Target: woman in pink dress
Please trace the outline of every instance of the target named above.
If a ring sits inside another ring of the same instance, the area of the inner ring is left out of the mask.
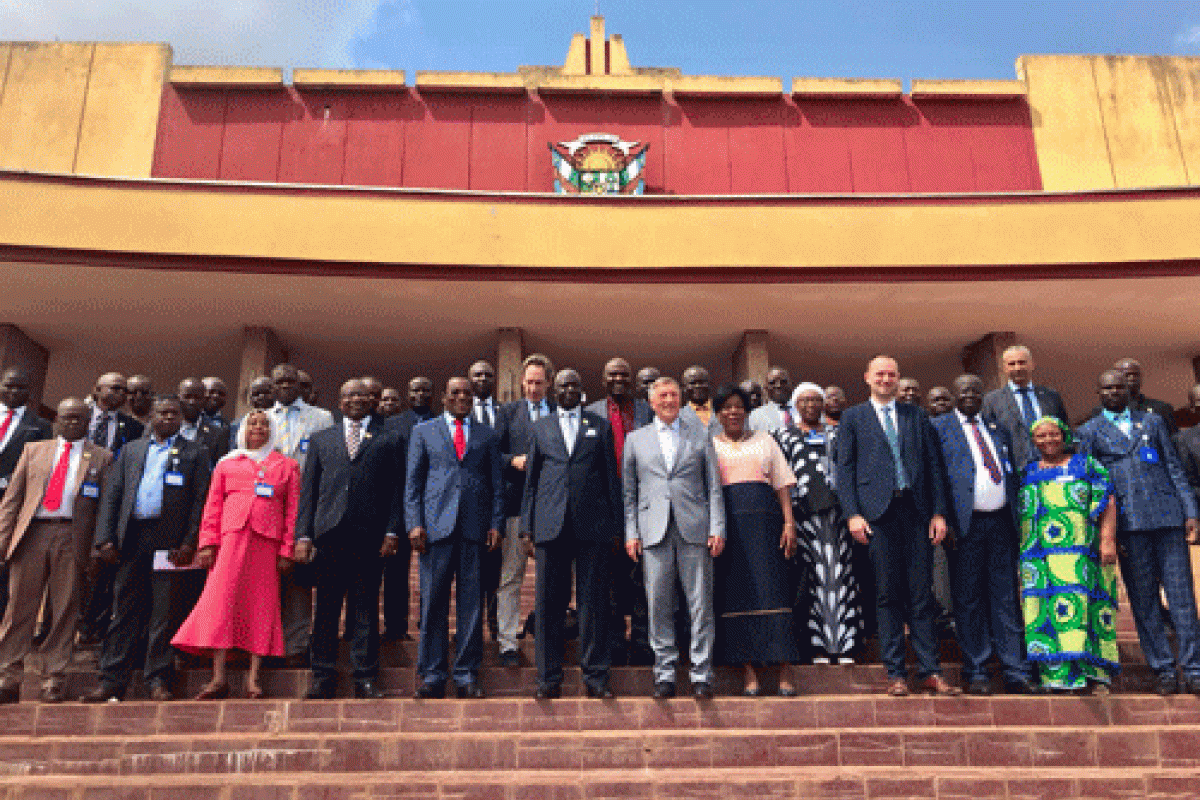
[[[248,652],[252,658],[246,681],[246,697],[259,699],[263,694],[259,680],[262,657],[283,655],[278,574],[290,567],[301,478],[298,463],[275,451],[276,434],[271,417],[263,411],[253,411],[243,420],[238,433],[238,448],[221,459],[214,469],[200,529],[197,563],[210,570],[202,595],[171,643],[177,648],[190,653],[213,652],[213,677],[196,699],[218,699],[230,696],[225,667],[228,649],[235,648]]]

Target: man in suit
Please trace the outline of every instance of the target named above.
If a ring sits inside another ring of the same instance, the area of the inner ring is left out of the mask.
[[[30,439],[9,474],[7,488],[0,503],[0,549],[11,599],[0,623],[0,703],[18,702],[24,661],[32,646],[31,637],[44,594],[49,593],[51,614],[40,650],[43,661],[41,700],[48,703],[64,701],[63,674],[70,660],[86,570],[91,547],[97,508],[112,457],[108,451],[85,440],[90,412],[83,400],[69,397],[58,405],[54,440]],[[9,410],[15,400],[9,379],[22,376],[6,371],[1,387]]]
[[[897,396],[896,398],[898,402],[914,405],[919,405],[921,400],[921,391],[919,382],[916,378],[902,377],[898,382]]]
[[[201,379],[205,389],[204,418],[209,422],[229,430],[230,422],[223,415],[223,410],[227,403],[228,389],[225,383],[220,377],[212,376]]]
[[[612,427],[604,417],[580,407],[582,390],[579,372],[567,368],[556,373],[554,387],[557,411],[532,425],[521,516],[521,536],[534,545],[536,568],[536,656],[538,675],[537,697],[546,699],[560,697],[563,677],[564,623],[574,571],[581,647],[580,664],[588,697],[612,698],[608,674],[611,663],[609,632],[611,582],[609,564],[614,541],[620,539],[623,515],[620,496],[620,473],[613,444]]]
[[[1178,664],[1182,669],[1186,691],[1200,695],[1200,632],[1187,542],[1196,543],[1200,534],[1196,501],[1161,416],[1152,411],[1129,408],[1127,376],[1114,368],[1100,374],[1098,391],[1103,412],[1078,428],[1079,452],[1091,455],[1107,468],[1115,490],[1118,513],[1117,535],[1119,561],[1145,660],[1158,676],[1158,693],[1165,695],[1179,692],[1180,684],[1160,608],[1160,594],[1165,594],[1178,648]]]
[[[935,386],[928,391],[926,398],[926,409],[931,419],[950,413],[955,407],[955,399],[949,388],[942,386]]]
[[[661,376],[661,372],[657,367],[647,366],[638,370],[634,386],[634,394],[636,398],[644,401],[648,401],[649,391],[654,382]]]
[[[641,562],[627,562],[623,556],[623,537],[619,537],[614,555],[618,560],[612,561],[611,616],[609,628],[613,660],[651,664],[654,658],[649,643],[648,614],[644,577]],[[617,465],[622,463],[625,438],[633,431],[650,423],[655,416],[648,402],[635,396],[635,385],[630,364],[624,358],[612,358],[605,364],[602,374],[607,396],[589,405],[586,410],[609,422],[612,433],[613,448]],[[625,615],[630,617],[629,642],[625,637]]]
[[[270,376],[261,376],[254,379],[249,386],[247,392],[247,398],[252,410],[270,411],[275,403],[273,386]],[[229,449],[236,447],[238,429],[245,417],[232,421],[229,427]]]
[[[495,396],[496,379],[494,367],[487,360],[480,360],[471,365],[468,374],[474,396],[472,413],[474,421],[495,429],[500,421],[501,407]],[[503,549],[484,553],[483,572],[483,591],[485,619],[494,641],[498,638],[498,616],[496,592],[500,581],[500,574],[502,567]]]
[[[397,431],[407,439],[415,425],[433,418],[436,414],[432,407],[434,391],[432,380],[422,375],[411,379],[408,385],[408,395],[407,399],[409,408],[387,421],[388,431]]]
[[[13,367],[6,370],[0,378],[0,499],[4,494],[25,444],[29,442],[45,440],[53,436],[51,423],[40,418],[29,405],[30,381],[27,371],[20,367]],[[8,567],[0,564],[0,617],[2,617],[8,602]],[[49,630],[44,624],[38,633]]]
[[[363,382],[369,395],[370,413],[373,417],[379,414],[378,408],[380,403],[382,402],[383,384],[379,378],[372,376],[363,376],[360,380]]]
[[[302,388],[299,369],[290,364],[281,364],[272,369],[271,380],[274,396],[274,404],[270,412],[275,422],[280,453],[298,462],[303,471],[312,436],[316,433],[333,426],[333,418],[329,412],[311,405],[301,397]],[[297,542],[293,555],[298,567],[280,576],[281,615],[287,667],[307,667],[312,619],[312,571],[308,566],[312,559],[311,543]]]
[[[1113,368],[1124,375],[1129,392],[1128,408],[1134,411],[1153,411],[1161,418],[1170,435],[1174,437],[1179,431],[1175,418],[1175,410],[1172,404],[1165,401],[1149,398],[1142,393],[1143,371],[1141,364],[1133,358],[1121,358],[1114,363]],[[1101,414],[1104,406],[1098,405],[1091,410],[1088,419],[1092,419]]]
[[[991,693],[985,664],[995,654],[1001,665],[1008,692],[1022,694],[1033,692],[1028,664],[1022,653],[1023,628],[1016,589],[1018,533],[1017,495],[1021,478],[1014,470],[1012,448],[1008,434],[996,424],[979,417],[984,395],[983,381],[977,376],[965,373],[954,381],[955,409],[932,420],[938,435],[946,468],[951,527],[954,531],[954,548],[950,551],[955,629],[964,660],[964,678],[969,694],[986,695]]]
[[[1174,438],[1186,476],[1199,505],[1200,505],[1200,424],[1186,429],[1177,434]],[[1196,417],[1200,417],[1200,383],[1190,389],[1188,395],[1188,408]],[[1190,549],[1191,560],[1194,575],[1200,572],[1200,548]]]
[[[188,575],[155,568],[156,552],[166,551],[166,558],[173,567],[185,567],[192,563],[198,539],[198,531],[211,474],[211,458],[203,445],[178,435],[182,420],[180,401],[173,396],[156,397],[151,418],[151,434],[125,446],[114,462],[100,504],[95,536],[96,558],[116,568],[112,622],[104,638],[100,661],[100,687],[83,699],[89,703],[124,699],[140,643],[145,642],[144,673],[153,700],[170,700],[174,652],[169,643],[190,610],[184,597]],[[203,581],[202,573],[189,577]]]
[[[839,424],[842,414],[847,406],[847,400],[845,392],[841,387],[832,385],[825,388],[824,421],[828,424],[835,426]]]
[[[792,383],[788,371],[779,365],[768,370],[766,388],[768,402],[750,412],[749,421],[749,429],[769,433],[790,427],[794,422],[794,409],[789,408],[792,390]]]
[[[381,393],[378,409],[379,415],[386,420],[399,414],[403,411],[403,400],[398,389],[391,387],[385,387]]]
[[[151,379],[145,375],[138,374],[129,377],[127,384],[127,394],[130,413],[132,417],[145,427],[149,425],[149,420],[154,398],[153,388]]]
[[[230,445],[229,428],[206,417],[204,413],[207,401],[207,390],[202,380],[197,378],[186,378],[178,385],[178,394],[182,416],[182,423],[178,434],[184,438],[202,445],[207,449],[213,465],[228,452]]]
[[[751,380],[745,380],[741,382],[740,387],[747,393],[750,398],[751,411],[762,407],[764,400],[764,394],[762,386]]]
[[[477,680],[482,656],[481,559],[484,548],[493,550],[499,547],[504,516],[503,475],[499,436],[491,429],[472,420],[472,390],[468,378],[457,377],[449,379],[443,398],[444,415],[415,426],[408,450],[405,483],[405,516],[411,547],[419,556],[421,604],[416,699],[444,698],[446,681],[451,675],[448,653],[448,620],[451,583],[456,585],[456,652],[452,673],[459,698],[479,698],[485,696]]]
[[[654,654],[654,697],[662,699],[674,696],[678,651],[676,647],[674,611],[676,581],[681,582],[691,618],[690,657],[690,678],[696,699],[712,698],[712,654],[715,629],[713,606],[713,559],[723,552],[725,541],[725,509],[716,455],[708,429],[696,419],[687,418],[680,412],[681,390],[674,378],[660,378],[652,387],[649,401],[656,415],[653,423],[634,431],[626,437],[623,458],[623,499],[626,553],[635,561],[644,558],[645,587],[648,595],[650,639]]]
[[[1058,392],[1046,387],[1033,384],[1032,377],[1035,366],[1031,351],[1023,345],[1013,345],[1001,354],[1001,366],[1008,379],[1008,384],[988,392],[985,396],[981,414],[987,419],[994,421],[1008,433],[1013,444],[1015,459],[1014,470],[1020,474],[1031,459],[1037,457],[1029,427],[1042,416],[1053,416],[1069,424],[1066,409]]]
[[[307,404],[315,407],[318,401],[319,393],[314,384],[314,381],[310,374],[303,370],[297,370],[296,372],[299,397]]]
[[[116,457],[126,444],[141,438],[145,430],[144,425],[120,410],[127,398],[127,385],[125,377],[121,373],[111,372],[100,376],[92,394],[94,400],[88,435],[89,441],[108,450]],[[95,647],[104,636],[110,625],[113,602],[113,584],[116,570],[106,563],[102,563],[88,572],[88,587],[84,591],[85,600],[80,612],[79,644],[84,647]]]
[[[370,395],[363,381],[353,378],[342,385],[339,395],[342,423],[316,432],[311,439],[297,514],[296,539],[317,552],[314,564],[316,595],[311,651],[312,684],[307,699],[331,699],[336,695],[338,636],[338,625],[344,603],[354,611],[346,626],[353,629],[350,655],[356,699],[378,699],[384,696],[378,685],[378,602],[383,560],[395,554],[403,526],[402,509],[403,487],[401,437],[385,431],[383,420],[370,414]]]
[[[682,376],[682,392],[685,403],[680,413],[683,418],[696,423],[706,430],[710,438],[722,432],[722,428],[716,414],[713,411],[711,403],[711,380],[708,370],[698,365],[693,365],[685,370]]]
[[[528,450],[534,421],[554,413],[554,404],[545,397],[553,374],[553,366],[547,357],[535,353],[524,359],[521,371],[523,399],[504,405],[498,430],[504,467],[504,506],[507,523],[497,595],[497,613],[500,666],[517,667],[521,663],[516,638],[521,627],[520,610],[520,594],[527,567],[528,551],[521,543],[519,533],[521,506],[525,483]]]
[[[931,587],[932,545],[940,544],[946,536],[946,503],[942,461],[937,435],[924,411],[917,405],[896,403],[899,375],[897,361],[883,354],[870,360],[864,378],[872,394],[869,401],[845,410],[838,427],[836,453],[837,493],[852,536],[858,543],[868,545],[875,575],[878,631],[881,653],[889,678],[888,693],[896,697],[908,694],[904,631],[907,623],[918,662],[918,678],[922,689],[938,694],[959,694],[942,678],[934,626],[935,608]]]

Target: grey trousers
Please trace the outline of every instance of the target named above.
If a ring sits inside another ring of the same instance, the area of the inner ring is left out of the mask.
[[[313,591],[311,587],[295,582],[290,573],[281,576],[280,581],[282,635],[284,640],[285,655],[290,657],[308,653],[313,616]]]
[[[689,677],[692,683],[712,682],[715,623],[713,608],[713,561],[706,545],[689,544],[682,539],[672,516],[665,538],[659,544],[643,549],[644,578],[648,601],[649,641],[655,657],[654,682],[675,682],[679,654],[675,639],[675,586],[677,578],[683,587],[691,621],[690,666]]]

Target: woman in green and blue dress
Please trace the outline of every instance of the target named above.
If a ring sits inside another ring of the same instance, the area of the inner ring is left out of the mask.
[[[1071,433],[1066,424],[1054,417],[1042,417],[1030,427],[1040,458],[1027,464],[1020,496],[1021,532],[1020,570],[1026,645],[1029,661],[1035,666],[1042,685],[1053,691],[1088,691],[1104,694],[1119,668],[1115,627],[1116,605],[1116,519],[1114,490],[1105,468],[1089,456],[1064,452]]]

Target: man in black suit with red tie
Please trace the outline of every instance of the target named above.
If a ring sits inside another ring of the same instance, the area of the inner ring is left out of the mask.
[[[581,379],[574,369],[564,369],[555,376],[554,387],[557,411],[533,423],[528,452],[521,518],[521,537],[535,545],[536,579],[535,633],[538,680],[537,697],[546,699],[560,697],[563,677],[564,620],[571,592],[572,572],[574,568],[581,645],[580,662],[588,697],[611,698],[609,625],[610,559],[614,542],[623,537],[623,517],[620,471],[613,446],[611,425],[602,416],[580,409]]]
[[[35,410],[28,406],[30,394],[30,379],[26,370],[20,367],[13,367],[6,370],[0,378],[0,499],[4,495],[10,479],[26,442],[49,439],[53,435],[51,423],[37,416]],[[0,565],[0,618],[7,606],[9,596],[8,564]]]

